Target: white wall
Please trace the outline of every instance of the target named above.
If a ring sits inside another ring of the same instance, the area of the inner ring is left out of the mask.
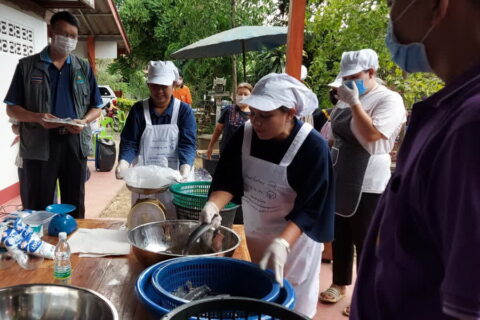
[[[110,59],[117,58],[117,41],[109,41],[95,40],[95,53],[96,59]],[[73,53],[83,58],[88,58],[88,54],[87,41],[83,40],[78,41],[76,49]]]
[[[0,46],[0,68],[1,72],[0,81],[0,138],[0,178],[0,191],[18,182],[17,169],[14,164],[15,158],[18,151],[18,145],[9,147],[14,138],[6,113],[6,107],[3,101],[6,95],[17,64],[19,59],[23,57],[24,49],[29,50],[29,45],[34,53],[41,51],[47,44],[47,24],[42,18],[32,13],[21,11],[11,6],[0,3],[0,45],[6,42],[9,47],[12,42],[18,46],[14,53],[10,53],[10,48],[5,53]],[[2,23],[9,28],[8,22],[19,30],[21,36],[17,38],[17,33],[13,35],[2,33]],[[28,34],[32,30],[30,39]],[[26,31],[26,37],[23,36]]]
[[[73,52],[73,54],[85,59],[88,59],[87,44],[87,43],[88,42],[79,40],[77,44],[76,48]]]
[[[117,58],[117,42],[115,41],[102,41],[98,40],[96,41],[95,42],[95,54],[97,59],[112,59]]]

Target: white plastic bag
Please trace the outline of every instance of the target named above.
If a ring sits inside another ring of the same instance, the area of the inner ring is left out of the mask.
[[[160,188],[171,184],[181,180],[182,178],[179,171],[169,168],[152,165],[146,166],[137,166],[124,170],[123,174],[123,178],[127,184],[132,187],[138,188],[142,188],[151,189]]]

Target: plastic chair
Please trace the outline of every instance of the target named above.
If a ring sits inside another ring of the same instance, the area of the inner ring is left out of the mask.
[[[204,299],[188,303],[180,306],[170,312],[161,319],[164,320],[210,319],[212,320],[217,319],[227,320],[242,319],[255,320],[259,319],[264,320],[276,319],[283,320],[308,320],[309,318],[296,312],[274,303],[249,298],[229,297],[218,297],[216,298]]]

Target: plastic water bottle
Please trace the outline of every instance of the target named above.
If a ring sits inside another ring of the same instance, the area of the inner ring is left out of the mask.
[[[66,240],[68,235],[64,232],[59,232],[59,241],[55,249],[54,258],[54,282],[58,284],[70,284],[71,280],[71,263],[70,259],[71,253],[69,245]]]

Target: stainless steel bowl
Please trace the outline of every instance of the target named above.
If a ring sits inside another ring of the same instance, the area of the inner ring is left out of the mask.
[[[118,315],[116,310],[111,302],[99,294],[91,290],[77,287],[51,284],[28,284],[2,288],[0,290],[0,319],[59,320],[69,319],[84,320],[90,319],[113,320],[118,320]]]
[[[164,221],[148,223],[131,229],[128,233],[128,241],[132,245],[133,251],[138,260],[145,266],[149,266],[161,261],[177,257],[183,257],[181,253],[187,242],[189,235],[201,224],[197,221],[191,220],[166,220]],[[221,226],[219,229],[221,236],[219,237],[212,231],[207,232],[202,238],[200,242],[195,244],[190,251],[192,253],[187,256],[224,256],[231,257],[241,241],[240,237],[231,229]],[[214,243],[213,247],[217,248],[217,250],[212,249],[212,242]]]

